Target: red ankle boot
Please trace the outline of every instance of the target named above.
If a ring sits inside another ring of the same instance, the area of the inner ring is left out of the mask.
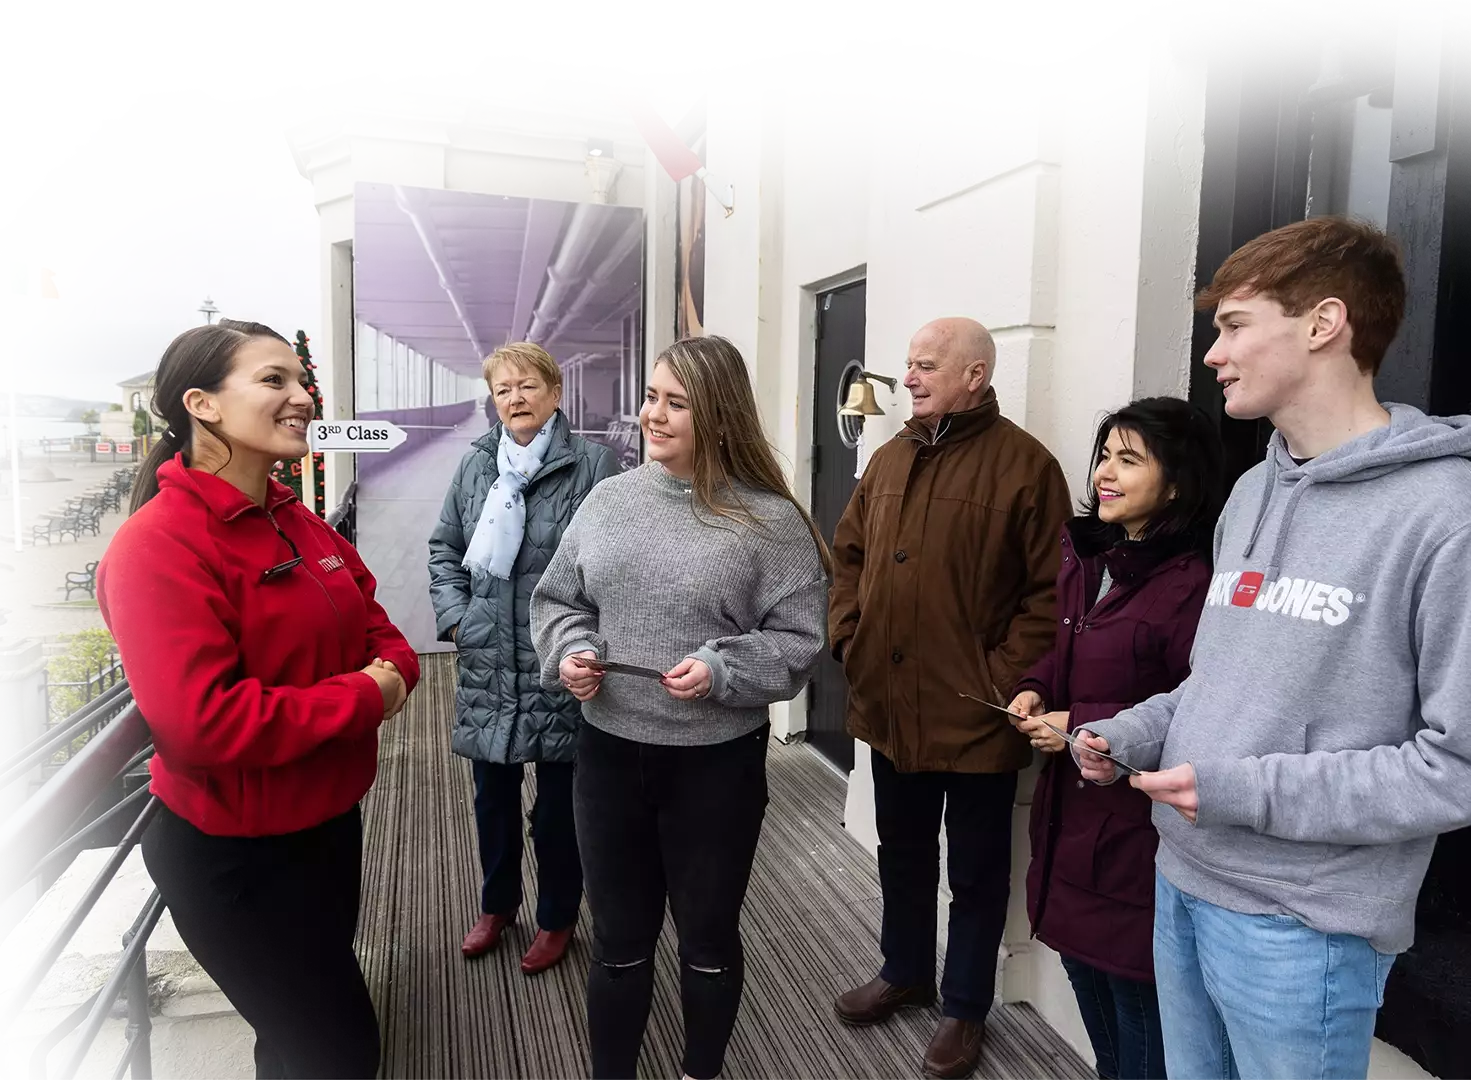
[[[468,958],[478,957],[495,949],[498,945],[504,930],[515,921],[516,913],[512,912],[508,914],[482,914],[462,942],[462,954]]]
[[[532,944],[521,961],[521,969],[524,974],[531,975],[547,970],[562,961],[566,954],[575,926],[563,930],[555,931],[539,930]]]

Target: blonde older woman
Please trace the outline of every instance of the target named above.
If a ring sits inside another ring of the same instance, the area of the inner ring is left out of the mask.
[[[495,949],[521,904],[522,835],[521,792],[525,764],[536,763],[538,792],[531,823],[538,870],[537,933],[520,966],[527,975],[547,969],[562,960],[576,923],[582,895],[582,875],[573,820],[572,772],[581,707],[571,693],[543,690],[528,618],[530,597],[580,504],[595,484],[620,470],[612,451],[574,435],[561,409],[562,375],[554,359],[536,343],[518,342],[499,348],[484,361],[484,372],[499,419],[463,459],[452,481],[430,543],[431,594],[440,640],[454,640],[460,655],[453,751],[472,760],[477,828],[482,871],[481,916],[461,944],[464,956],[476,957]]]

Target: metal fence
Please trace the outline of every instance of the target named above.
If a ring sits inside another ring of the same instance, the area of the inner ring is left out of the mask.
[[[65,722],[86,706],[125,679],[120,659],[115,651],[111,651],[82,673],[84,677],[79,680],[53,680],[47,672],[44,690],[46,702],[48,730]]]
[[[120,780],[152,756],[151,736],[124,682],[118,682],[0,766],[0,789],[28,776],[84,731],[93,733],[9,818],[0,823],[0,901],[31,881],[55,877],[82,849],[93,846],[112,829],[126,829],[78,902],[0,1006],[0,1024],[8,1033],[142,836],[161,805],[145,786],[109,805]],[[126,1047],[111,1076],[120,1078],[129,1071],[135,1080],[152,1077],[151,1038],[146,959],[147,942],[165,907],[155,889],[122,939],[122,955],[101,988],[40,1038],[31,1059],[31,1073],[38,1077],[74,1078],[118,999],[126,1002]],[[59,1072],[50,1072],[50,1057],[65,1044],[65,1059]],[[97,722],[102,713],[109,713],[110,722]]]
[[[326,522],[350,543],[356,546],[357,504],[356,499],[358,486],[356,480],[348,486],[341,502],[327,515]]]
[[[103,439],[94,435],[63,438],[46,438],[23,443],[20,448],[19,465],[26,466],[114,463],[121,466],[141,462],[158,436],[123,439]],[[7,445],[0,448],[0,463],[9,466],[9,449]]]

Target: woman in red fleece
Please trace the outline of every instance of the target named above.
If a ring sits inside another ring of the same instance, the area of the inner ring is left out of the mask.
[[[141,469],[128,519],[114,538],[99,570],[98,604],[119,648],[132,691],[153,735],[152,790],[164,806],[142,842],[144,859],[185,943],[256,1032],[255,1061],[259,1077],[373,1077],[379,1064],[379,1025],[352,947],[359,903],[362,838],[359,802],[376,776],[377,728],[401,709],[419,674],[415,654],[374,598],[375,582],[353,548],[268,474],[276,460],[303,457],[312,406],[299,360],[285,339],[261,324],[226,320],[179,334],[160,360],[153,407],[168,429]]]

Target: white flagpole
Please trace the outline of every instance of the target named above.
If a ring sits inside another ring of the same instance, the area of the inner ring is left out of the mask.
[[[10,324],[15,321],[15,293],[10,286],[10,271],[9,252],[0,252],[0,262],[6,263],[6,274],[4,278],[4,373],[10,386],[10,506],[15,517],[15,549],[24,553],[25,545],[21,540],[21,420],[15,411],[15,346],[10,339]]]

